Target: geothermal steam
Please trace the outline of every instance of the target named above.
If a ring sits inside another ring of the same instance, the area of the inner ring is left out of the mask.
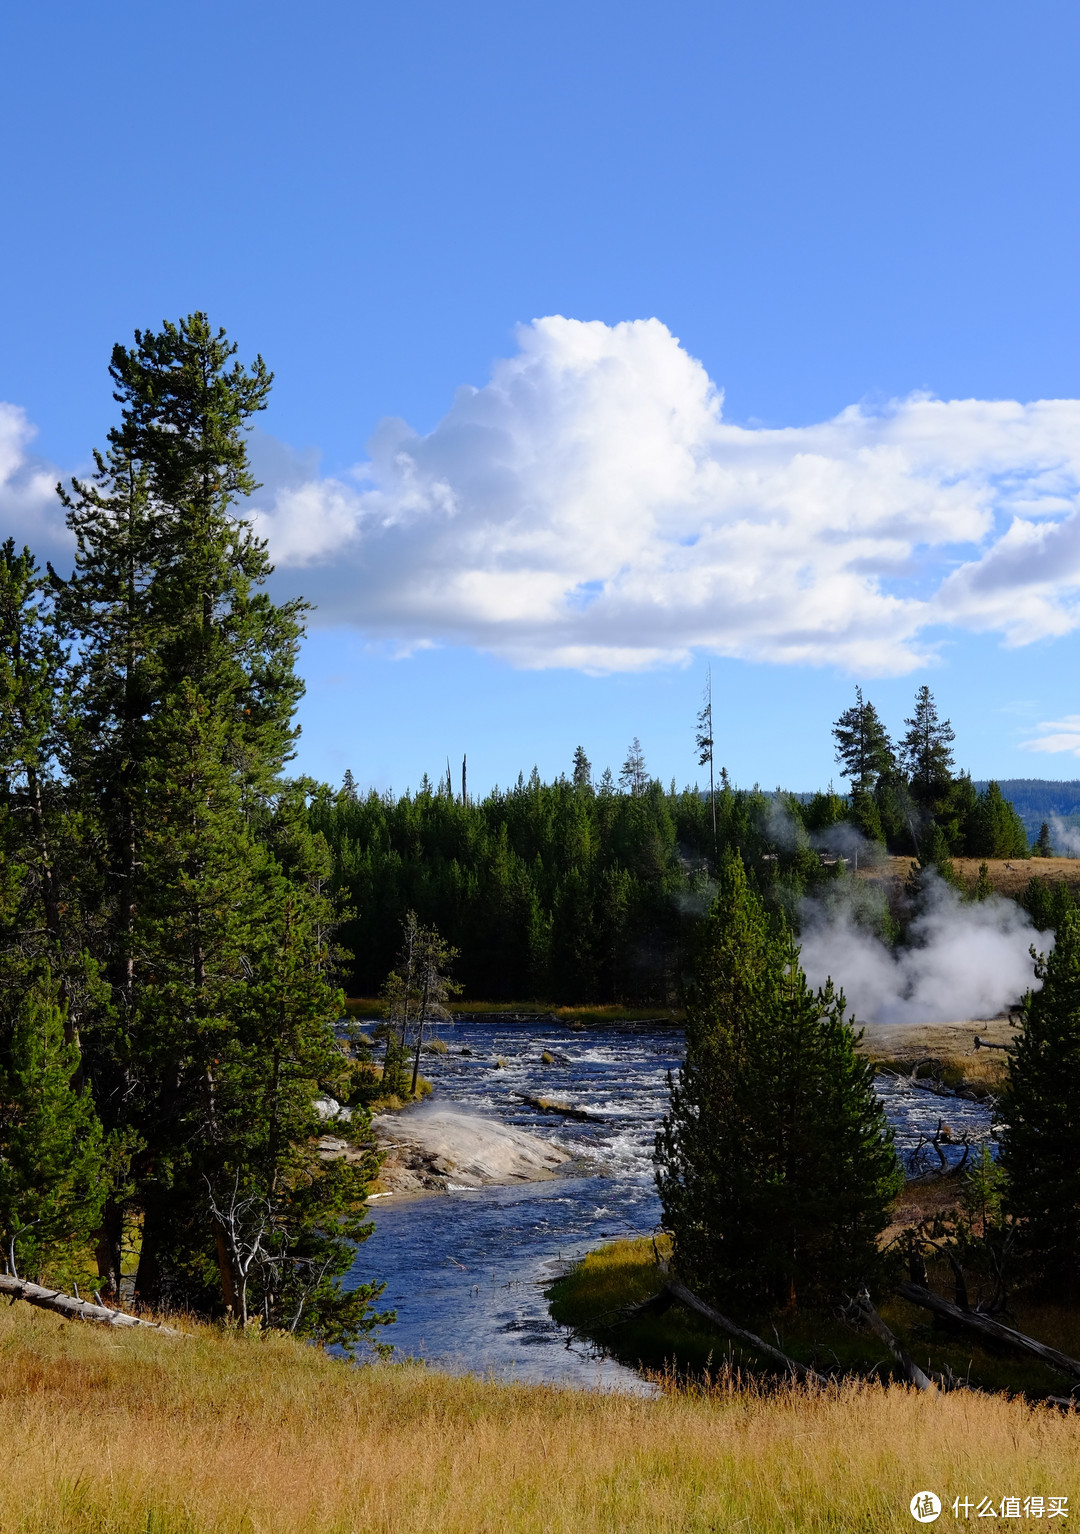
[[[1053,945],[1053,933],[1035,931],[1026,913],[1014,902],[995,896],[978,903],[963,902],[953,889],[936,878],[928,887],[924,909],[911,925],[906,945],[894,952],[857,922],[850,906],[808,903],[803,913],[802,965],[812,985],[823,985],[828,976],[846,993],[850,1014],[863,1023],[916,1023],[988,1019],[1018,1000],[1030,988],[1038,988],[1029,947],[1045,952]]]

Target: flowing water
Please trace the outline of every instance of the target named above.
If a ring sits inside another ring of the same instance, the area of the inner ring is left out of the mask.
[[[461,1021],[441,1030],[450,1052],[425,1056],[424,1073],[433,1081],[438,1108],[484,1115],[555,1141],[573,1157],[553,1181],[372,1202],[375,1233],[359,1250],[351,1275],[356,1284],[382,1278],[388,1284],[379,1305],[397,1309],[398,1321],[384,1333],[400,1354],[422,1357],[441,1367],[515,1378],[634,1390],[648,1389],[633,1371],[597,1355],[550,1320],[544,1289],[572,1261],[608,1238],[652,1233],[660,1221],[660,1208],[653,1181],[652,1144],[667,1101],[667,1074],[682,1062],[683,1033],[673,1028],[608,1027],[576,1032],[548,1024]],[[988,1109],[885,1082],[880,1087],[902,1154],[910,1151],[947,1119],[954,1138],[988,1128]],[[539,1111],[522,1101],[521,1093],[556,1099],[588,1114],[586,1119],[567,1119]],[[959,1154],[950,1142],[942,1152],[951,1161]]]

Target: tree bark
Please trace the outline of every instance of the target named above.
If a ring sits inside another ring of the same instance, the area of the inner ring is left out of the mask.
[[[1036,1358],[1069,1377],[1080,1381],[1080,1362],[1057,1350],[976,1311],[966,1312],[929,1290],[907,1282],[897,1285],[897,1293],[909,1301],[982,1337]]]
[[[141,1246],[135,1282],[135,1296],[143,1305],[158,1306],[161,1301],[161,1267],[155,1239],[155,1220],[152,1212],[148,1210],[144,1215]]]
[[[108,1292],[119,1301],[121,1294],[121,1281],[123,1210],[113,1198],[108,1197],[104,1205],[101,1230],[96,1249],[99,1276]]]
[[[886,1345],[903,1370],[907,1380],[919,1390],[928,1391],[936,1388],[933,1380],[923,1372],[910,1357],[878,1313],[870,1300],[868,1292],[864,1289],[856,1298],[852,1307],[857,1318]]]
[[[176,1337],[186,1335],[161,1323],[151,1322],[102,1305],[94,1304],[30,1282],[0,1275],[0,1294],[8,1294],[13,1302],[20,1298],[33,1305],[54,1311],[69,1318],[102,1322],[112,1326],[145,1328]]]

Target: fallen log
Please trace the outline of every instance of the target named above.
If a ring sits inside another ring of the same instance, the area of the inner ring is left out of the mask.
[[[826,1386],[827,1379],[808,1366],[802,1365],[748,1330],[742,1328],[701,1300],[677,1279],[669,1279],[657,1299],[662,1296],[682,1304],[699,1315],[721,1332],[747,1345],[802,1381]],[[651,1305],[656,1308],[654,1300]]]
[[[936,1386],[934,1381],[926,1375],[908,1354],[874,1307],[867,1291],[863,1290],[857,1295],[850,1308],[856,1319],[883,1342],[900,1365],[908,1382],[923,1391],[934,1390]]]
[[[586,1110],[581,1109],[563,1101],[520,1091],[517,1096],[528,1105],[543,1113],[557,1114],[564,1117],[584,1121],[593,1120],[595,1116]]]
[[[1041,1361],[1070,1378],[1080,1381],[1080,1361],[1067,1355],[977,1311],[965,1311],[920,1285],[904,1282],[897,1286],[897,1293],[907,1300],[984,1338],[1026,1354]]]
[[[95,1304],[21,1279],[0,1275],[0,1294],[9,1295],[12,1303],[19,1298],[33,1305],[53,1311],[69,1318],[100,1322],[111,1326],[145,1328],[171,1336],[182,1337],[184,1333],[160,1323],[151,1322],[99,1304]]]

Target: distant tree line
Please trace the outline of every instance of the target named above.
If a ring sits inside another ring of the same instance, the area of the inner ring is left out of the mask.
[[[709,768],[710,788],[664,786],[649,775],[640,741],[633,739],[618,779],[607,769],[596,782],[585,748],[578,746],[568,774],[543,784],[537,771],[480,799],[462,799],[449,776],[404,795],[359,794],[351,771],[339,792],[322,786],[311,801],[310,827],[332,850],[335,886],[352,914],[341,930],[350,993],[374,996],[395,959],[402,925],[410,911],[442,933],[462,955],[455,970],[469,996],[483,999],[663,1003],[680,997],[697,924],[711,900],[717,869],[727,852],[741,853],[753,888],[797,930],[801,897],[843,870],[829,849],[853,854],[846,826],[870,843],[942,868],[951,856],[1025,857],[1030,854],[1024,827],[994,782],[978,793],[968,775],[954,771],[951,725],[940,719],[928,688],[920,689],[906,734],[894,749],[873,706],[857,691],[855,704],[833,726],[838,758],[851,782],[850,795],[827,790],[809,797],[734,788],[723,768],[715,774],[711,681],[695,734],[699,764]]]
[[[740,849],[767,899],[793,913],[805,892],[831,874],[811,844],[797,801],[734,788],[723,775],[713,803],[695,787],[666,787],[648,775],[640,743],[632,742],[618,785],[609,771],[595,784],[585,750],[578,748],[570,775],[544,784],[536,771],[513,786],[464,803],[448,780],[399,796],[357,793],[350,773],[341,791],[320,790],[311,802],[310,827],[331,849],[337,888],[351,913],[339,936],[350,957],[347,987],[353,995],[375,995],[396,959],[402,925],[411,910],[461,952],[454,969],[469,998],[666,1004],[679,999],[695,928],[712,898],[716,850]]]

